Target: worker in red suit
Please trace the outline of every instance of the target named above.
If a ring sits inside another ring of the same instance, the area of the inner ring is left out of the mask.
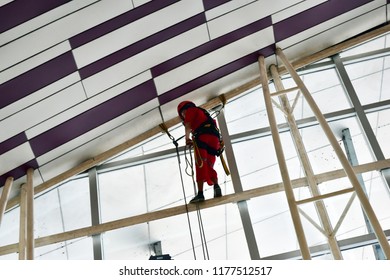
[[[189,202],[191,203],[200,202],[205,200],[203,190],[204,182],[211,186],[212,184],[214,187],[214,197],[218,197],[222,196],[221,188],[218,183],[218,177],[217,173],[214,169],[214,165],[219,151],[220,151],[220,135],[215,121],[205,109],[196,106],[193,102],[187,101],[183,101],[177,106],[178,114],[183,121],[183,125],[185,126],[185,135],[186,145],[190,146],[194,146],[195,167],[196,179],[198,191],[197,195]],[[192,134],[192,139],[190,138],[190,134]]]

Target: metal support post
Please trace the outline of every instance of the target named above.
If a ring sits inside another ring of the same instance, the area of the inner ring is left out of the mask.
[[[91,168],[88,173],[89,177],[90,199],[91,209],[91,214],[92,226],[101,224],[100,223],[100,208],[98,190],[98,183],[97,172],[96,168]],[[103,260],[102,243],[101,234],[95,234],[97,235],[92,235],[93,248],[94,256],[94,260]]]
[[[223,108],[218,116],[218,121],[221,132],[225,145],[225,151],[227,159],[231,174],[231,176],[235,193],[239,193],[243,191],[241,182],[232,146],[229,135],[226,121]],[[241,218],[249,252],[252,260],[259,260],[260,256],[251,220],[250,215],[248,211],[247,203],[245,200],[237,203]]]
[[[339,55],[336,55],[332,57],[334,63],[342,85],[343,85],[349,99],[355,111],[364,133],[373,153],[377,160],[384,160],[385,157],[381,149],[374,132],[371,126],[354,88],[347,72],[343,64]],[[390,190],[390,169],[388,168],[380,171],[387,185],[389,192]]]
[[[348,128],[342,130],[342,138],[348,159],[350,162],[352,166],[356,166],[359,164],[358,161],[350,132]],[[383,252],[381,248],[378,244],[374,244],[373,247],[374,252],[376,259],[380,260],[384,260],[385,258]],[[368,232],[369,233],[373,233],[373,229],[368,219],[363,210],[363,214],[366,225]],[[367,194],[367,192],[362,175],[357,173],[357,177],[365,193]]]

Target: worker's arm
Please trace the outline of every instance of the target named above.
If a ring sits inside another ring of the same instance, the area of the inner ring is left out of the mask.
[[[185,137],[186,145],[192,145],[192,141],[190,137],[191,132],[191,128],[189,123],[187,121],[185,124],[184,122],[185,130]]]

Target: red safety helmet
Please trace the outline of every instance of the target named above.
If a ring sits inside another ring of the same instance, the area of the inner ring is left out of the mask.
[[[182,114],[181,116],[182,111],[191,107],[196,107],[196,106],[193,102],[189,101],[184,101],[180,103],[177,108],[177,111],[180,118],[183,119]]]

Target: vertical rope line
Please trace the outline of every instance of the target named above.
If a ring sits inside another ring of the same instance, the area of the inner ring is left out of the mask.
[[[190,236],[192,247],[194,258],[196,261],[196,256],[194,243],[192,231],[191,223],[189,215],[188,207],[187,203],[185,190],[183,176],[181,168],[180,154],[179,153],[178,144],[176,140],[166,131],[169,137],[173,142],[175,146],[176,150],[177,159],[178,161],[178,165],[180,177],[182,188],[183,195],[185,206],[186,211],[187,219],[190,235]]]
[[[196,205],[197,210],[198,224],[200,232],[200,236],[202,247],[204,259],[209,259],[209,255],[208,251],[206,238],[205,235],[201,213],[199,205],[199,202],[197,202]],[[191,150],[190,148],[189,151],[190,160],[189,162],[186,157],[186,162],[189,164],[189,165],[191,169],[191,175],[193,183],[193,184],[195,191],[195,195],[196,193],[196,183],[194,177],[194,172],[193,167],[194,165]],[[195,150],[194,152],[194,157],[195,155]]]

